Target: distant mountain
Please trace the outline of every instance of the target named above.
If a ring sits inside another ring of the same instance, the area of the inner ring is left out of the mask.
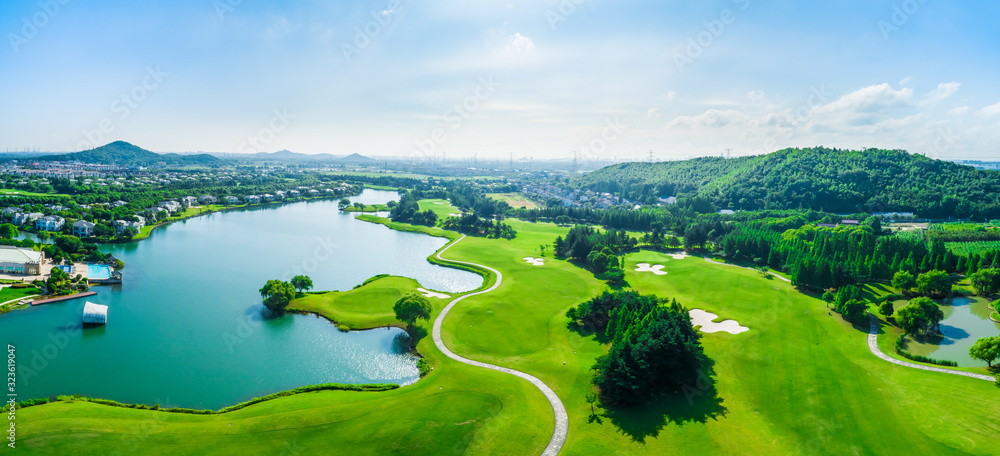
[[[355,153],[338,160],[338,162],[345,164],[370,164],[377,163],[377,160]]]
[[[312,155],[292,152],[288,150],[283,150],[270,153],[263,152],[249,155],[245,158],[256,161],[333,161],[336,157],[330,154],[318,154]]]
[[[220,164],[222,160],[207,154],[182,155],[174,153],[160,154],[153,152],[123,141],[117,141],[106,145],[89,150],[67,154],[51,155],[41,157],[37,160],[48,161],[78,161],[86,163],[103,164],[113,164],[123,166],[151,166],[161,162],[171,165],[197,165],[208,166]]]
[[[819,148],[787,149],[765,155],[727,159],[714,157],[672,162],[615,164],[584,175],[575,181],[576,185],[597,191],[617,193],[627,198],[647,202],[656,202],[658,197],[676,196],[691,203],[701,211],[723,209],[745,210],[764,209],[811,209],[842,213],[903,211],[934,218],[955,217],[995,217],[1000,215],[1000,171],[984,170],[896,150],[871,149],[857,151]]]

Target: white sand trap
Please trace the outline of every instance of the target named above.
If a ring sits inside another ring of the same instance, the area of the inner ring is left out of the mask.
[[[418,288],[417,291],[421,293],[426,297],[431,298],[436,298],[445,299],[450,297],[449,295],[435,292],[422,288]]]
[[[537,266],[543,266],[544,264],[544,258],[543,258],[524,257],[523,259],[528,263]]]
[[[674,259],[678,260],[682,260],[690,256],[685,252],[681,252],[679,253],[671,254],[670,256]]]
[[[660,264],[652,265],[648,263],[638,263],[635,272],[651,272],[657,275],[665,275],[668,273],[662,270],[665,266]]]
[[[718,315],[699,309],[693,309],[689,311],[693,326],[697,327],[700,326],[700,330],[705,333],[713,333],[723,331],[733,334],[738,334],[744,332],[749,331],[748,327],[741,326],[736,320],[726,320],[719,322],[714,322]]]
[[[461,214],[455,213],[451,213],[447,215],[450,215],[448,216],[460,217],[463,215]]]

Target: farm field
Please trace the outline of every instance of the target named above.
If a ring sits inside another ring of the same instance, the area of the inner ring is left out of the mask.
[[[946,248],[953,253],[960,256],[968,256],[973,254],[980,255],[989,251],[1000,250],[1000,241],[975,241],[971,242],[951,242],[945,243]]]
[[[518,193],[492,193],[485,195],[488,197],[500,201],[504,201],[514,208],[519,208],[534,209],[538,207],[535,203]]]

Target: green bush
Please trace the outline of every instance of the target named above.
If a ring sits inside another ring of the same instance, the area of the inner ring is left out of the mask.
[[[895,350],[896,353],[901,356],[912,361],[949,367],[958,367],[958,363],[954,361],[944,360],[940,360],[920,355],[914,355],[905,351],[902,346],[905,339],[905,333],[896,341]]]

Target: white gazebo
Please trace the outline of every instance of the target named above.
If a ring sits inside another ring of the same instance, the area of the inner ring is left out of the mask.
[[[83,310],[82,321],[85,324],[97,324],[102,325],[107,323],[108,306],[92,303],[87,301]]]

